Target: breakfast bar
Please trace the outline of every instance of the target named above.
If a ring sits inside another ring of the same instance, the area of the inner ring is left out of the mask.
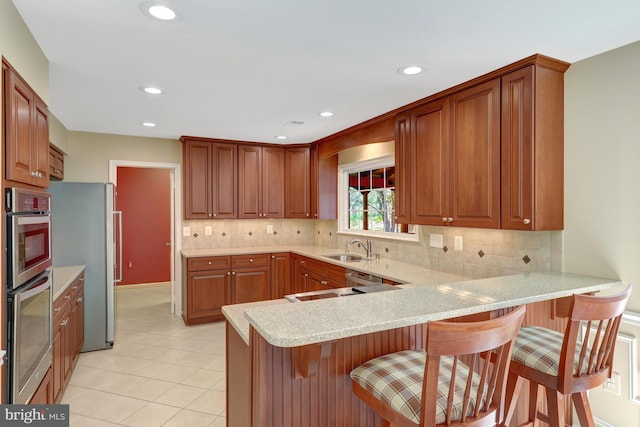
[[[427,321],[459,318],[473,320],[500,315],[519,305],[527,305],[526,323],[561,329],[564,322],[557,316],[565,309],[564,300],[574,294],[593,293],[621,285],[619,280],[584,276],[568,273],[529,273],[484,279],[432,284],[417,282],[399,286],[399,291],[348,296],[296,303],[280,300],[225,306],[222,311],[227,320],[227,425],[261,427],[292,426],[380,426],[381,419],[351,393],[350,371],[365,361],[386,353],[423,347]]]

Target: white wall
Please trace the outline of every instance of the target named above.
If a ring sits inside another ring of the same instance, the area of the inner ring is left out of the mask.
[[[640,95],[640,41],[633,44],[572,64],[565,76],[565,202],[564,271],[600,276],[620,278],[625,283],[633,283],[635,288],[627,309],[640,313],[640,189]],[[640,426],[640,406],[627,400],[628,389],[624,388],[620,397],[598,390],[590,394],[594,415],[616,426]],[[626,387],[633,369],[639,376],[640,366],[630,367],[623,362],[614,364],[614,370],[619,371]],[[640,327],[623,323],[620,331],[636,337],[640,336]],[[624,361],[622,347],[619,343],[615,356]]]

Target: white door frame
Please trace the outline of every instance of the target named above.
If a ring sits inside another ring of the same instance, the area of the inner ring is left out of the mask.
[[[169,169],[171,178],[171,234],[173,245],[171,245],[171,258],[173,261],[171,264],[171,312],[178,315],[182,315],[182,293],[178,291],[181,289],[181,234],[182,224],[181,165],[178,163],[162,163],[139,161],[115,160],[109,160],[109,182],[113,183],[117,187],[117,167],[124,167],[150,168],[163,169]]]

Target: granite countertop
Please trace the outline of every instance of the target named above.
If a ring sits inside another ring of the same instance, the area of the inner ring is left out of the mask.
[[[289,252],[320,260],[329,263],[342,266],[346,268],[372,274],[387,279],[402,283],[439,284],[468,280],[465,276],[437,271],[409,263],[383,258],[379,260],[350,262],[343,262],[326,257],[326,255],[338,254],[344,251],[340,249],[315,246],[273,246],[269,247],[231,248],[188,250],[181,250],[182,256],[186,258],[209,256],[218,256],[269,253]],[[352,253],[362,255],[362,251],[351,251]]]
[[[267,301],[256,304],[244,304],[222,307],[227,319],[248,343],[249,323],[271,344],[280,347],[294,347],[438,320],[530,303],[569,296],[576,293],[587,293],[615,287],[621,284],[620,280],[593,277],[567,273],[526,273],[492,278],[436,284],[415,283],[411,285],[401,285],[401,291],[386,292],[285,304],[281,300]]]
[[[51,269],[53,273],[53,300],[55,301],[78,276],[80,274],[84,271],[85,267],[83,264],[78,266],[53,266]]]

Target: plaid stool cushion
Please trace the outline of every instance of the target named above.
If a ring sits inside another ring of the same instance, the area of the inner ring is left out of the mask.
[[[422,395],[422,386],[427,353],[421,350],[409,350],[400,352],[384,355],[366,362],[355,369],[351,373],[352,380],[373,394],[376,398],[389,404],[394,410],[415,423],[420,423],[420,407]],[[443,357],[440,364],[436,418],[436,423],[443,423],[445,419],[445,412],[447,403],[448,383],[451,377],[453,357]],[[464,388],[468,375],[469,367],[459,361],[456,376],[456,387],[454,400],[453,419],[459,419],[461,414]],[[474,373],[473,385],[476,390],[479,383],[479,376]],[[468,413],[472,414],[476,404],[472,400]]]
[[[550,375],[558,376],[559,359],[564,337],[562,333],[541,327],[529,326],[531,327],[522,327],[515,341],[514,348],[512,354],[512,360]],[[581,349],[579,342],[576,349],[576,359],[577,359]],[[574,363],[574,372],[577,371],[577,360]],[[586,372],[587,366],[583,366],[583,370]]]

